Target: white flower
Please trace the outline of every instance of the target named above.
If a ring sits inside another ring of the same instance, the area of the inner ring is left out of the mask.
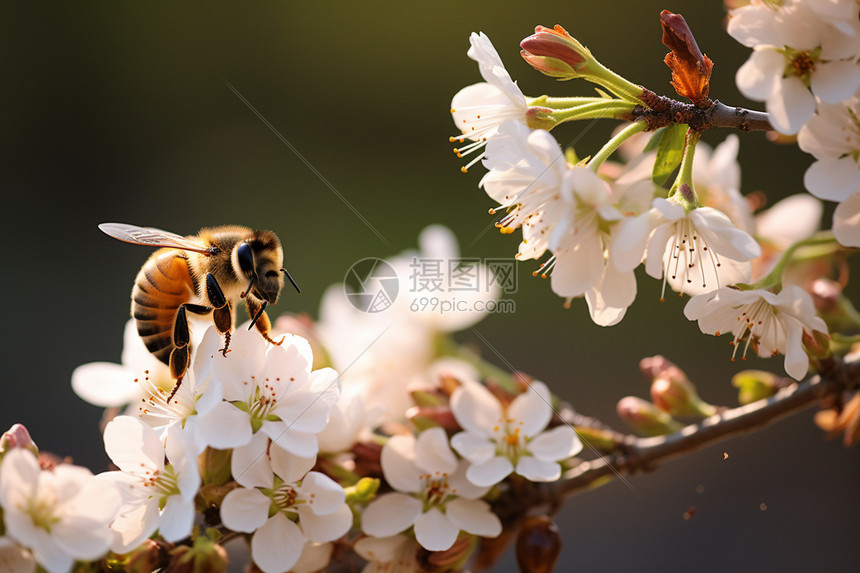
[[[77,367],[72,374],[72,388],[79,397],[92,404],[102,407],[119,407],[137,401],[145,391],[139,381],[145,379],[151,385],[170,389],[173,384],[168,367],[148,351],[137,332],[134,319],[130,319],[124,327],[123,348],[120,364],[105,362],[88,363]]]
[[[817,113],[804,127],[797,136],[800,148],[816,157],[816,161],[809,167],[804,176],[804,183],[808,191],[821,199],[839,202],[833,221],[833,232],[838,241],[845,246],[860,246],[860,227],[857,223],[860,218],[860,146],[860,97],[854,96],[850,100],[837,104],[820,104]]]
[[[796,133],[812,116],[816,108],[815,97],[826,103],[836,103],[850,97],[860,86],[860,69],[855,62],[860,46],[860,39],[857,34],[860,24],[856,18],[851,22],[845,21],[836,27],[829,23],[832,19],[823,20],[804,2],[784,2],[780,7],[766,1],[745,6],[730,12],[728,31],[735,39],[754,50],[747,62],[738,70],[736,78],[739,90],[746,96],[757,101],[765,101],[774,129],[787,134]]]
[[[167,433],[167,447],[163,446],[155,430],[136,417],[119,416],[107,424],[104,433],[105,450],[119,471],[101,473],[98,477],[116,485],[123,497],[123,504],[110,527],[120,534],[111,547],[116,553],[124,553],[139,546],[157,530],[164,539],[170,542],[176,542],[190,535],[195,515],[194,499],[199,488],[200,480],[195,447],[181,432],[178,426],[172,426]],[[165,454],[169,463],[165,464]]]
[[[562,195],[570,193],[569,167],[561,148],[551,134],[543,130],[530,130],[519,122],[507,121],[499,128],[499,135],[488,143],[484,164],[490,170],[483,178],[480,184],[491,198],[500,205],[491,212],[508,211],[497,225],[504,233],[512,233],[515,228],[523,227],[523,239],[517,259],[539,259],[550,246],[549,240],[557,225],[567,220],[565,216],[569,208]]]
[[[748,280],[751,272],[750,260],[761,255],[761,248],[749,234],[735,227],[725,214],[710,207],[696,208],[687,213],[683,207],[671,199],[655,198],[651,210],[637,217],[625,219],[613,244],[611,257],[620,271],[631,271],[645,258],[646,272],[655,279],[663,278],[664,295],[667,281],[678,293],[696,294]]]
[[[524,393],[518,396],[505,408],[482,384],[471,382],[458,387],[451,396],[451,410],[458,423],[465,430],[451,437],[451,446],[471,463],[465,475],[476,486],[492,486],[514,472],[532,481],[555,481],[561,476],[560,461],[570,458],[582,449],[582,445],[572,428],[565,424],[544,432],[552,416],[550,390],[541,382],[532,382]]]
[[[371,408],[366,407],[366,398],[359,387],[353,386],[346,386],[338,401],[331,410],[329,422],[325,429],[317,435],[320,452],[335,453],[347,451],[358,441],[370,439],[372,435],[371,431],[381,418],[384,411],[381,405]]]
[[[30,550],[38,563],[51,573],[64,573],[70,571],[75,560],[93,561],[105,556],[113,539],[113,533],[108,526],[115,517],[122,501],[114,486],[97,479],[86,468],[65,464],[57,465],[52,471],[41,470],[35,456],[27,450],[14,449],[6,453],[0,466],[0,505],[3,509],[6,535]]]
[[[256,565],[266,573],[277,573],[290,570],[298,561],[307,542],[325,543],[339,538],[349,530],[352,524],[352,513],[345,501],[345,490],[324,474],[308,470],[314,460],[308,466],[294,458],[279,457],[272,448],[273,457],[271,465],[267,459],[264,437],[257,435],[254,444],[263,447],[255,460],[246,460],[256,466],[248,472],[258,480],[259,487],[241,487],[226,494],[221,507],[221,517],[225,526],[232,530],[253,534],[251,541],[251,554]]]
[[[273,445],[301,457],[314,457],[318,450],[316,435],[326,426],[331,405],[336,401],[340,391],[339,378],[334,370],[326,368],[311,372],[313,357],[309,343],[303,338],[293,335],[286,335],[281,345],[271,345],[256,333],[241,327],[233,334],[230,353],[225,357],[219,354],[213,360],[211,374],[221,382],[222,400],[200,415],[197,428],[201,440],[211,447],[222,449],[240,447],[250,442],[253,435],[259,431],[273,440]]]
[[[187,372],[180,387],[171,399],[167,401],[175,381],[170,375],[168,367],[148,351],[142,342],[133,319],[126,322],[121,364],[98,362],[81,365],[74,370],[72,376],[72,386],[77,395],[89,403],[104,407],[115,407],[129,405],[124,414],[138,416],[157,431],[161,439],[165,438],[168,428],[178,423],[188,435],[194,435],[194,421],[188,421],[191,416],[205,411],[218,400],[219,392],[215,383],[211,383],[208,374],[211,360],[221,343],[219,333],[211,325],[206,329],[197,327],[192,333],[206,333],[202,338],[198,336],[193,339],[192,367]],[[203,446],[199,446],[197,451],[202,451]]]
[[[528,107],[525,97],[506,70],[498,54],[487,36],[482,33],[472,33],[470,37],[471,46],[467,56],[478,62],[480,71],[485,81],[465,87],[452,98],[451,111],[456,127],[462,131],[463,135],[451,137],[452,142],[469,140],[473,142],[455,151],[461,157],[483,148],[489,139],[496,135],[500,126],[505,120],[514,119],[525,124]],[[480,154],[462,168],[464,172],[482,158]]]
[[[386,482],[397,491],[382,495],[368,505],[363,514],[362,525],[364,533],[377,537],[393,536],[412,526],[419,545],[430,551],[444,551],[452,546],[461,530],[484,537],[495,537],[502,532],[501,522],[485,501],[479,499],[489,488],[473,486],[465,477],[466,460],[459,463],[450,448],[444,430],[438,427],[425,430],[416,439],[411,435],[395,435],[388,440],[381,453],[381,463]]]
[[[785,354],[785,371],[798,381],[807,374],[809,360],[802,346],[802,333],[816,331],[827,334],[828,330],[823,320],[817,316],[810,296],[800,287],[789,285],[778,294],[763,290],[742,291],[729,288],[725,288],[693,297],[686,305],[684,312],[688,320],[697,320],[702,333],[717,335],[728,331],[734,335],[732,360],[737,355],[739,347],[743,344],[742,359],[750,347],[763,359],[778,353]]]

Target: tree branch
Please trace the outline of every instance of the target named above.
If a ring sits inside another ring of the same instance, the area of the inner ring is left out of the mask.
[[[621,474],[631,474],[652,469],[665,462],[752,430],[764,427],[784,417],[804,409],[820,400],[860,385],[860,357],[850,362],[836,363],[826,373],[814,375],[802,383],[796,383],[780,390],[772,397],[722,412],[670,435],[648,438],[638,438],[630,436],[624,441],[623,452],[583,462],[565,473],[561,480],[548,486],[551,490],[540,497],[547,500],[567,498],[601,479]]]
[[[686,124],[698,131],[723,127],[734,128],[744,132],[755,131],[773,131],[768,113],[737,107],[726,106],[717,100],[704,100],[697,105],[681,102],[655,93],[645,89],[641,98],[647,107],[637,106],[632,113],[633,120],[644,120],[650,130],[674,124]]]

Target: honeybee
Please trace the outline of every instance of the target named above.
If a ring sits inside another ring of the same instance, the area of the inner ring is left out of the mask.
[[[284,340],[275,341],[270,337],[271,323],[265,311],[268,304],[277,302],[286,276],[300,294],[299,287],[283,266],[283,250],[277,235],[270,231],[257,231],[241,226],[221,226],[201,229],[197,235],[185,237],[162,230],[118,223],[102,223],[98,228],[112,237],[125,242],[160,248],[146,261],[136,277],[132,293],[131,313],[136,322],[137,330],[147,349],[169,367],[171,376],[177,380],[167,400],[171,399],[179,388],[190,363],[191,345],[186,312],[204,316],[210,314],[217,329],[226,339],[221,351],[226,357],[234,322],[233,308],[240,299],[244,300],[251,322],[268,342],[279,346]]]

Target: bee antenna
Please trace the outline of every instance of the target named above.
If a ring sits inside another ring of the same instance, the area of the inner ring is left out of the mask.
[[[267,306],[267,301],[263,301],[261,306],[260,308],[254,317],[249,326],[248,330],[251,330],[257,321],[263,313],[265,310]]]
[[[301,293],[300,289],[296,282],[285,268],[281,268],[280,270],[284,273],[296,290],[298,294],[302,294]]]
[[[253,286],[256,279],[256,274],[255,276],[251,278],[250,282],[247,289],[241,293],[240,294],[240,298],[244,299],[250,292]]]

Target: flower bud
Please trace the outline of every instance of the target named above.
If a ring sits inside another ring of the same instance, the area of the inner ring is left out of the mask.
[[[657,407],[673,416],[684,417],[707,417],[716,413],[716,408],[700,399],[693,385],[686,377],[668,376],[664,375],[653,380],[651,387],[651,397],[653,402]]]
[[[28,431],[24,425],[16,423],[0,437],[0,454],[4,453],[14,448],[25,448],[31,451],[34,455],[38,455],[38,450]]]
[[[781,386],[780,382],[784,379],[772,373],[758,370],[746,370],[735,374],[732,378],[732,385],[739,389],[738,396],[738,402],[743,405],[751,403],[774,395]]]
[[[530,106],[526,113],[526,123],[529,128],[534,129],[541,129],[549,131],[559,124],[559,122],[553,115],[553,110],[549,108],[537,106]]]
[[[345,488],[346,496],[346,500],[350,505],[357,503],[366,504],[374,499],[382,481],[375,478],[361,478],[355,485]]]
[[[552,573],[560,553],[562,541],[558,526],[547,516],[534,516],[526,519],[518,535],[516,543],[516,556],[519,569],[522,573]]]
[[[168,562],[168,551],[173,546],[163,541],[159,541],[151,539],[147,539],[128,556],[122,569],[117,569],[133,573],[150,573],[158,570],[164,567]]]
[[[207,535],[201,535],[196,538],[192,546],[178,546],[171,553],[171,560],[164,573],[195,573],[203,571],[210,573],[226,573],[229,561],[226,550]]]
[[[640,360],[640,370],[652,379],[651,396],[654,405],[673,416],[688,417],[706,417],[716,413],[716,408],[702,401],[699,397],[693,384],[679,367],[660,355]]]
[[[682,425],[673,419],[671,415],[661,410],[650,402],[634,396],[628,396],[619,400],[616,409],[619,416],[632,429],[637,433],[644,436],[655,436],[669,434],[681,429]]]
[[[198,458],[198,465],[203,484],[208,485],[224,485],[231,481],[231,458],[232,450],[221,450],[207,447],[204,451]]]
[[[434,427],[441,427],[449,431],[456,431],[460,428],[448,404],[441,406],[411,407],[405,413],[407,419],[411,421],[419,432]]]
[[[589,63],[594,61],[590,51],[576,40],[560,25],[556,25],[552,30],[543,26],[537,26],[534,34],[521,41],[522,57],[537,70],[546,75],[563,80],[567,80],[578,77],[587,72],[586,68]]]

